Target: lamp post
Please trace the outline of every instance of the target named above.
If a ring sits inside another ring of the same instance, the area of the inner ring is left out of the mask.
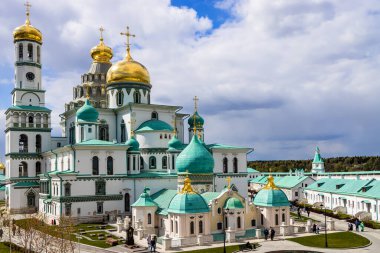
[[[325,208],[323,204],[322,204],[319,206],[322,208],[324,207],[325,225],[325,248],[328,248],[327,233],[327,222],[326,207]]]
[[[226,253],[226,224],[227,226],[226,221],[225,217],[227,213],[228,215],[229,209],[230,208],[226,208],[225,210],[224,208],[223,215],[223,224],[224,240],[224,251],[222,252]]]
[[[82,237],[81,236],[77,236],[78,242],[78,252],[80,253],[80,239],[82,239]]]

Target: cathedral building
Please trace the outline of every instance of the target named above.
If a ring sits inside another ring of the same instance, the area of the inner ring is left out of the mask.
[[[231,189],[242,194],[238,199],[243,202],[248,193],[247,184],[247,153],[252,152],[251,148],[207,143],[204,135],[205,131],[211,131],[199,112],[196,97],[193,115],[181,112],[182,106],[173,105],[151,104],[151,96],[154,89],[147,67],[132,58],[129,38],[135,36],[127,29],[122,35],[126,35],[127,43],[126,55],[122,60],[112,63],[113,51],[104,41],[102,27],[99,44],[90,50],[92,61],[88,71],[80,77],[80,83],[72,87],[73,99],[63,106],[60,125],[63,134],[59,137],[51,137],[51,111],[45,104],[45,92],[41,76],[43,45],[43,37],[41,32],[31,24],[29,7],[27,3],[26,22],[14,30],[13,34],[15,51],[15,81],[12,93],[12,104],[6,111],[6,170],[5,174],[7,183],[5,194],[7,211],[11,213],[42,213],[48,222],[63,216],[70,216],[78,222],[112,219],[118,216],[132,215],[132,203],[136,202],[140,196],[149,195],[146,189],[153,193],[162,192],[164,187],[167,191],[178,192],[187,187],[188,181],[192,182],[192,191],[202,194],[214,192],[222,193],[225,189],[227,177],[231,179]],[[215,228],[204,226],[205,233]],[[184,139],[187,134],[189,143]]]

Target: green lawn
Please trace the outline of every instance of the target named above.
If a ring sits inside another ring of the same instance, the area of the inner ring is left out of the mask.
[[[294,218],[295,221],[302,222],[307,222],[308,219],[309,221],[309,219],[313,221],[314,222],[318,222],[318,221],[311,218],[309,218],[305,216],[302,216],[301,214],[301,219],[299,219],[297,214],[293,212],[290,212],[290,216],[293,218]]]
[[[340,232],[334,233],[327,234],[328,248],[349,248],[360,247],[368,245],[371,242],[367,238],[351,232]],[[296,242],[305,246],[314,247],[325,248],[325,236],[326,235],[322,234],[317,235],[302,237],[287,239],[290,241]]]
[[[0,251],[1,253],[4,252],[10,252],[10,250],[9,246],[6,245],[2,242],[0,242]],[[22,253],[21,251],[15,250],[12,246],[12,252],[15,253]]]
[[[223,247],[218,247],[216,248],[210,248],[199,250],[190,251],[193,253],[219,253],[223,252]],[[226,252],[228,253],[232,253],[232,252],[241,250],[245,249],[245,244],[239,244],[241,245],[226,246]],[[256,248],[258,248],[258,244],[256,244]],[[180,253],[179,251],[178,253]]]

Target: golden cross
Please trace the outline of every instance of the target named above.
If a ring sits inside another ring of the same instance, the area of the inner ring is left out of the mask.
[[[228,183],[228,189],[230,189],[231,185],[231,178],[229,175],[226,179],[226,180]]]
[[[194,103],[194,109],[196,112],[198,108],[198,104],[197,104],[199,100],[199,99],[196,95],[193,99]]]
[[[29,24],[30,9],[31,5],[32,6],[27,0],[26,3],[23,5],[26,6],[26,11],[27,21]]]
[[[137,121],[134,119],[129,119],[131,120],[127,123],[130,123],[130,129],[131,137],[134,133],[134,129],[133,131],[134,126],[133,128],[135,122]]]
[[[104,29],[101,25],[99,29],[100,33],[100,40],[103,41],[103,35]]]
[[[126,27],[126,32],[121,32],[120,35],[125,35],[127,38],[127,43],[126,43],[128,54],[130,50],[130,37],[135,37],[135,35],[130,33],[129,30],[129,26]]]

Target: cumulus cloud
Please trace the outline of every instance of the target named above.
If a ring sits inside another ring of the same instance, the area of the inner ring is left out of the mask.
[[[106,3],[100,0],[68,1],[52,1],[34,0],[32,10],[32,23],[42,31],[44,36],[43,54],[44,78],[48,106],[54,110],[53,122],[56,127],[64,105],[71,97],[71,87],[79,82],[80,74],[86,72],[90,64],[89,49],[98,43],[98,26],[106,27],[105,42],[114,49],[114,61],[120,60],[125,53],[124,40],[119,34],[128,24],[137,36],[133,41],[132,56],[146,66],[152,75],[152,103],[184,105],[184,111],[192,112],[192,95],[200,96],[200,112],[204,114],[206,121],[206,138],[208,142],[220,142],[242,146],[256,147],[251,157],[257,159],[291,159],[312,157],[315,145],[320,145],[324,156],[355,155],[375,155],[380,138],[377,134],[380,124],[378,117],[380,108],[377,96],[379,92],[380,34],[378,27],[380,19],[380,3],[376,1],[356,1],[320,0],[304,1],[228,0],[216,2],[215,7],[229,12],[229,18],[215,29],[209,17],[198,15],[197,11],[191,8],[171,6],[169,0],[110,1]],[[7,0],[6,8],[0,8],[0,43],[7,46],[0,53],[1,60],[0,67],[12,66],[13,60],[12,29],[23,22],[23,6],[15,1]],[[13,78],[11,74],[2,80]]]

